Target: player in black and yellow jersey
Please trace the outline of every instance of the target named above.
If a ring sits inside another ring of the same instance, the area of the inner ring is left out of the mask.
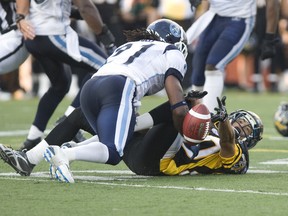
[[[139,132],[135,132],[133,140],[126,146],[123,160],[131,170],[137,174],[144,175],[179,175],[196,173],[209,174],[215,173],[238,174],[242,174],[246,173],[249,167],[249,157],[248,150],[252,148],[262,139],[263,129],[263,125],[261,120],[258,115],[250,111],[238,110],[228,115],[225,106],[226,97],[224,96],[221,101],[218,97],[218,106],[215,114],[211,114],[213,123],[208,136],[199,144],[192,146],[188,144],[184,141],[182,136],[175,131],[172,124],[168,122],[155,125],[143,135]],[[151,116],[155,116],[155,112],[163,114],[165,110],[160,106],[150,112]]]

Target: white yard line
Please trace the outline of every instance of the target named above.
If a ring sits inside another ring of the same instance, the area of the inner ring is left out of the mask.
[[[208,191],[212,192],[233,193],[257,194],[261,195],[280,196],[287,196],[288,198],[288,193],[258,191],[252,190],[245,190],[223,189],[214,188],[196,187],[172,186],[171,185],[167,186],[163,185],[148,185],[146,181],[145,184],[138,184],[140,183],[149,178],[154,178],[147,176],[138,176],[134,174],[130,171],[124,170],[84,170],[80,171],[73,171],[75,180],[82,180],[78,183],[93,184],[111,186],[128,187],[141,188],[169,189],[177,190],[198,191]],[[36,181],[47,182],[51,181],[50,177],[47,172],[38,172],[32,173],[30,177],[22,177],[15,173],[10,172],[8,173],[0,173],[0,179],[5,180],[28,181]],[[77,173],[86,173],[98,173],[113,174],[117,174],[120,176],[91,176],[77,175]],[[287,172],[267,170],[252,170],[248,172],[255,173],[287,173]],[[137,179],[137,184],[133,184],[121,183],[125,180],[131,179]],[[118,181],[117,183],[109,181]]]

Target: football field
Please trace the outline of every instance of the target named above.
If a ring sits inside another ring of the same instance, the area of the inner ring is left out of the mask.
[[[227,109],[229,113],[239,108],[254,111],[262,118],[264,125],[264,138],[257,146],[250,151],[250,169],[246,175],[207,175],[151,177],[134,175],[122,162],[117,166],[80,162],[75,162],[70,165],[75,179],[75,184],[64,184],[50,178],[48,171],[49,165],[43,160],[39,166],[35,167],[30,177],[22,177],[0,159],[0,216],[66,215],[98,215],[120,216],[133,215],[155,215],[159,216],[192,215],[202,216],[227,215],[266,216],[287,215],[288,211],[288,138],[281,137],[276,131],[273,124],[273,116],[278,106],[281,101],[288,101],[288,94],[272,93],[252,93],[233,90],[225,90]],[[36,111],[38,98],[19,101],[0,101],[0,143],[16,148],[25,140],[27,133]],[[163,102],[166,98],[156,97],[146,97],[142,102],[141,114],[142,113]],[[47,132],[52,129],[55,121],[63,114],[69,103],[70,99],[65,99],[60,105],[54,114],[48,125]]]

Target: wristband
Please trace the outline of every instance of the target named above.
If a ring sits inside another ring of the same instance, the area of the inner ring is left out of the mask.
[[[22,20],[25,19],[25,15],[21,14],[16,14],[15,20],[17,24]]]
[[[170,109],[173,110],[181,106],[187,105],[187,103],[184,99],[183,101],[177,103],[173,105],[171,105]]]

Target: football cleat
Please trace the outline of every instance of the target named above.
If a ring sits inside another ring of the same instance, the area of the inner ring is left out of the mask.
[[[0,144],[0,157],[8,164],[18,173],[22,176],[29,176],[31,173],[35,165],[31,164],[27,158],[27,154],[21,151],[16,151],[10,148],[3,146],[5,145]]]
[[[71,170],[70,172],[69,161],[62,149],[58,146],[50,146],[48,147],[47,147],[43,155],[45,160],[51,165],[49,169],[50,173],[51,176],[55,176],[56,179],[62,182],[70,183],[74,183],[74,179]]]

